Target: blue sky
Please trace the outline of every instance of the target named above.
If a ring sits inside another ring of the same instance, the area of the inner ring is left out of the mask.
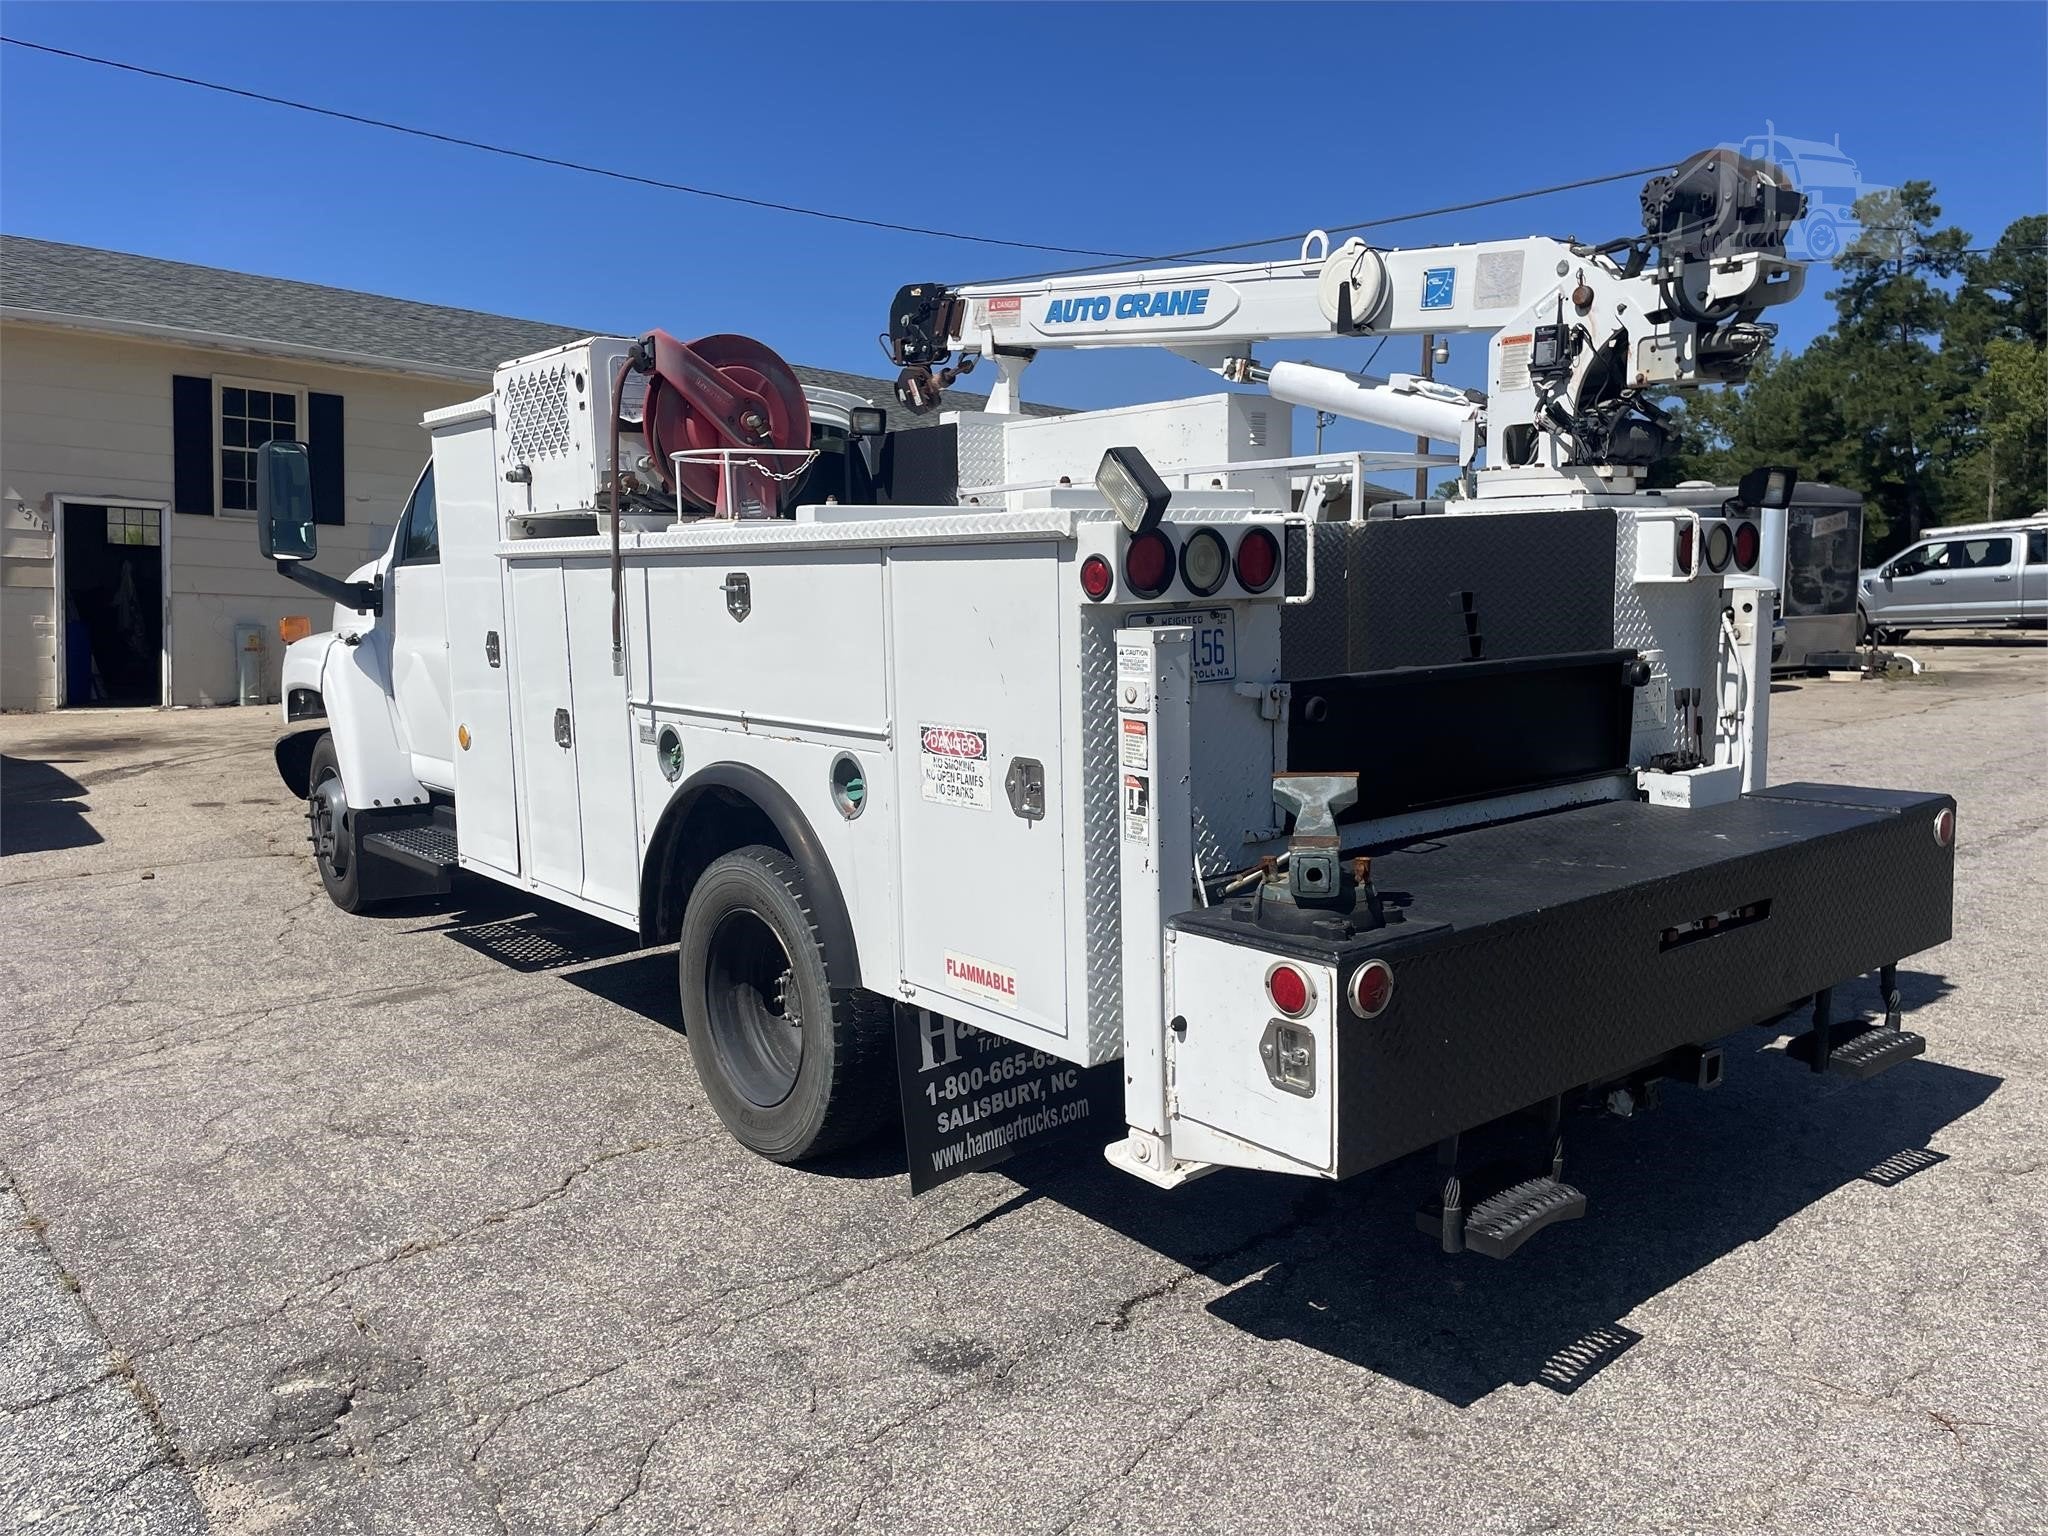
[[[1033,241],[1139,252],[1182,249],[1402,212],[1662,161],[1763,131],[1841,143],[1869,184],[1932,179],[1946,215],[1988,244],[2012,218],[2048,207],[2048,8],[2038,5],[1035,6],[62,5],[10,0],[7,34],[567,158],[851,213]],[[0,50],[0,224],[9,231],[620,332],[746,331],[800,362],[886,374],[875,340],[899,284],[998,277],[1071,260],[837,226],[535,167],[7,48]],[[1418,244],[1542,232],[1602,240],[1639,227],[1633,182],[1388,229],[1381,243]],[[1211,377],[1167,355],[1122,352],[1043,357],[1026,379],[1030,396],[1084,407],[1208,390]],[[1829,322],[1825,274],[1781,317],[1786,341],[1801,343]],[[1346,343],[1287,351],[1357,368],[1367,348]],[[1448,377],[1476,385],[1483,348],[1457,344]],[[1414,367],[1413,341],[1394,340],[1376,367]]]

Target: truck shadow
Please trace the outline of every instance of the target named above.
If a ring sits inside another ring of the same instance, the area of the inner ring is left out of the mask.
[[[1588,1194],[1587,1217],[1542,1233],[1508,1262],[1442,1254],[1412,1218],[1436,1180],[1428,1153],[1341,1185],[1304,1185],[1272,1176],[1226,1171],[1167,1195],[1136,1187],[1109,1167],[1054,1166],[1050,1151],[1005,1169],[1025,1187],[1018,1201],[1049,1198],[1179,1262],[1228,1291],[1207,1306],[1209,1314],[1262,1339],[1289,1341],[1395,1379],[1463,1408],[1504,1386],[1534,1384],[1569,1395],[1642,1338],[1623,1318],[1673,1285],[1744,1248],[1854,1182],[1885,1190],[1947,1159],[1926,1144],[1988,1099],[2003,1079],[1918,1058],[1863,1086],[1818,1077],[1774,1048],[1780,1026],[1760,1026],[1727,1040],[1728,1085],[1712,1094],[1669,1086],[1658,1109],[1625,1122],[1589,1114],[1566,1121],[1566,1178]],[[1901,994],[1916,1006],[1948,989],[1939,976],[1901,974]],[[1759,1295],[1758,1316],[1784,1298]],[[1129,1326],[1134,1307],[1108,1325]]]
[[[1051,1200],[1227,1289],[1208,1313],[1261,1339],[1291,1341],[1466,1407],[1504,1386],[1534,1384],[1569,1395],[1642,1340],[1625,1321],[1640,1305],[1858,1181],[1885,1190],[1947,1160],[1927,1143],[1990,1098],[2003,1079],[1918,1058],[1863,1086],[1816,1076],[1776,1047],[1781,1037],[1807,1027],[1797,1013],[1726,1039],[1727,1085],[1711,1094],[1668,1085],[1660,1106],[1627,1122],[1589,1113],[1567,1120],[1566,1178],[1589,1195],[1587,1218],[1542,1233],[1508,1262],[1444,1254],[1414,1226],[1413,1213],[1436,1183],[1428,1152],[1337,1186],[1230,1169],[1170,1193],[1143,1186],[1101,1160],[1102,1135],[1030,1151],[993,1172],[1016,1189],[961,1230],[994,1224],[1021,1206]],[[443,917],[446,937],[522,972],[545,972],[680,1035],[673,949],[641,950],[630,933],[558,908],[537,913],[513,891],[459,882],[454,901],[415,909]],[[863,1148],[809,1167],[821,1177],[866,1180],[904,1176],[905,1152],[893,1128]],[[1902,970],[1898,983],[1906,1012],[1918,1011],[1953,990],[1942,975]],[[1167,1288],[1153,1288],[1123,1304],[1105,1326],[1123,1330]],[[1838,993],[1840,1009],[1875,1003],[1875,985],[1864,980]]]
[[[57,762],[77,759],[42,760],[0,755],[0,856],[55,851],[101,844],[105,839],[88,821],[83,798],[88,792],[82,784],[57,766]]]

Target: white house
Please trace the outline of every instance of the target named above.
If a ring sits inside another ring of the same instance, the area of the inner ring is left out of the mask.
[[[28,238],[0,235],[0,709],[42,709],[96,703],[207,705],[237,701],[239,648],[261,645],[261,696],[276,699],[281,651],[279,621],[300,616],[323,628],[327,608],[260,559],[252,525],[254,448],[275,435],[308,443],[324,569],[340,575],[382,548],[429,451],[421,414],[485,391],[496,363],[589,333],[583,330]],[[804,383],[838,389],[886,406],[893,388],[880,379],[798,367]],[[978,409],[982,397],[949,396],[949,408]]]

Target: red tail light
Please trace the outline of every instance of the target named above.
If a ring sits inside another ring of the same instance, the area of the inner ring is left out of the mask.
[[[1313,988],[1306,974],[1296,967],[1283,962],[1273,966],[1267,975],[1266,984],[1268,995],[1275,1009],[1288,1017],[1297,1018],[1307,1013],[1313,1005],[1315,996]]]
[[[1091,600],[1100,601],[1107,597],[1113,586],[1113,570],[1108,560],[1099,554],[1087,556],[1081,565],[1079,575],[1085,593]]]
[[[1695,523],[1689,520],[1676,524],[1676,566],[1680,574],[1689,575],[1693,572],[1695,528]]]
[[[1353,974],[1348,991],[1348,1000],[1354,1013],[1365,1019],[1374,1018],[1384,1011],[1391,1001],[1394,979],[1390,966],[1382,960],[1372,959],[1360,966]]]
[[[1737,567],[1744,572],[1750,572],[1756,568],[1760,555],[1761,534],[1756,523],[1744,520],[1736,523],[1734,531],[1734,557]]]
[[[1939,846],[1948,847],[1952,845],[1954,836],[1956,819],[1954,809],[1945,808],[1938,812],[1933,825],[1934,838]]]
[[[1271,532],[1262,528],[1253,528],[1244,535],[1238,546],[1235,559],[1235,571],[1240,586],[1250,593],[1262,593],[1271,587],[1279,574],[1280,552],[1278,541]]]
[[[1124,556],[1124,578],[1131,591],[1141,598],[1152,598],[1161,595],[1172,581],[1176,566],[1175,550],[1172,543],[1165,534],[1155,529],[1131,539]]]

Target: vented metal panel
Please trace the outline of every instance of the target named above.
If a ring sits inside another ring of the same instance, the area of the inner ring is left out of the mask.
[[[568,455],[571,448],[569,369],[566,363],[513,374],[506,383],[506,433],[510,451],[517,460],[528,464]]]

